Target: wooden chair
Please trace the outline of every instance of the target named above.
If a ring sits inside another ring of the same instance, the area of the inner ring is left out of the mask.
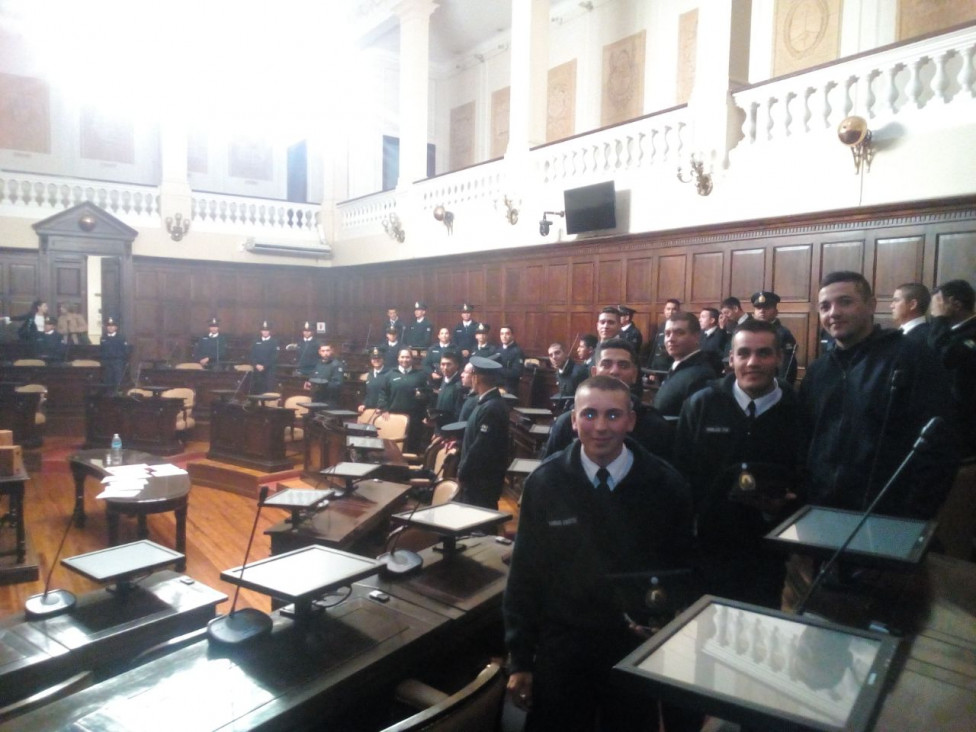
[[[32,367],[45,366],[46,362],[42,359],[26,358],[22,358],[14,361],[12,365],[17,366]]]
[[[304,440],[304,431],[303,427],[305,414],[308,412],[308,408],[300,405],[310,401],[310,397],[305,395],[294,395],[286,399],[284,403],[285,408],[295,409],[296,414],[292,425],[286,428],[285,435],[286,442],[296,442]]]
[[[402,450],[409,423],[409,418],[407,415],[386,413],[375,417],[371,422],[377,429],[377,434],[379,438],[392,441]]]
[[[28,393],[36,393],[40,394],[38,405],[35,415],[35,426],[42,427],[46,422],[46,416],[44,410],[44,405],[48,391],[44,385],[31,383],[19,386],[15,388],[15,392]]]
[[[183,399],[184,405],[182,410],[177,413],[176,422],[176,431],[184,435],[195,427],[195,419],[193,416],[193,409],[195,405],[195,393],[192,388],[184,387],[176,387],[163,392],[160,396],[168,398],[179,398]]]
[[[89,359],[77,359],[71,361],[70,365],[74,367],[100,367],[101,365],[100,361]]]
[[[192,362],[183,362],[175,365],[173,369],[188,370],[203,370],[204,368],[200,363]]]
[[[248,364],[235,364],[233,367],[235,371],[242,372],[252,372],[254,369],[252,365]]]
[[[409,679],[399,684],[396,689],[396,698],[400,703],[423,710],[387,728],[382,732],[447,732],[457,730],[468,732],[494,732],[499,728],[506,681],[500,663],[492,662],[483,669],[474,680],[450,696],[415,679]]]

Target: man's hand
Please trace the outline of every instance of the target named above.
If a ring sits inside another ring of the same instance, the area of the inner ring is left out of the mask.
[[[359,414],[362,414],[365,410],[365,406],[366,405],[362,404],[357,406],[357,410]]]
[[[264,365],[258,364],[256,365],[255,366],[255,370],[259,372],[263,372],[265,369]]]
[[[515,672],[510,677],[507,683],[507,691],[510,698],[516,707],[527,711],[531,709],[532,703],[532,697],[533,675],[531,672]]]
[[[303,385],[303,389],[307,391],[311,391],[311,384],[309,381],[305,381]]]
[[[948,315],[946,302],[944,300],[941,292],[937,292],[932,295],[930,306],[930,312],[933,317],[944,316]]]
[[[209,362],[210,361],[209,357],[205,357],[201,359],[199,363],[203,366],[206,366]]]

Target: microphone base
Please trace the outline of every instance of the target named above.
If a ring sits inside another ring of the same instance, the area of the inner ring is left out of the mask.
[[[377,557],[377,561],[383,564],[382,571],[392,575],[404,575],[419,569],[423,564],[423,558],[415,552],[402,549],[382,554]]]
[[[212,642],[225,645],[238,645],[252,641],[269,634],[272,628],[273,622],[269,615],[254,608],[246,608],[215,618],[207,624],[207,637]]]
[[[57,589],[29,597],[25,603],[25,614],[28,619],[43,619],[53,617],[70,611],[76,605],[76,595],[66,590]]]

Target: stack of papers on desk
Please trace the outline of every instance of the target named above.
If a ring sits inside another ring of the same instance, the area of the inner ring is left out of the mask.
[[[129,498],[137,496],[146,486],[150,478],[168,476],[185,475],[186,471],[172,464],[163,464],[151,466],[144,464],[136,464],[106,468],[107,476],[102,479],[103,491],[95,497],[99,499],[112,498]]]

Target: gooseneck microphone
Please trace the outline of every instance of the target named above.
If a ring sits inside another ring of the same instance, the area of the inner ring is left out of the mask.
[[[39,619],[51,617],[67,612],[76,604],[76,596],[69,591],[61,589],[49,590],[54,570],[60,557],[67,537],[74,522],[74,516],[71,514],[50,568],[47,574],[43,593],[29,597],[25,603],[25,614],[28,619]]]
[[[820,586],[829,572],[863,526],[872,515],[877,507],[900,476],[909,463],[916,455],[920,448],[927,445],[935,433],[941,428],[944,420],[940,417],[933,417],[924,426],[909,452],[881,490],[863,513],[861,518],[847,537],[830,558],[821,568],[814,580],[794,610],[794,614],[798,616],[803,614],[807,604],[815,592]]]
[[[248,556],[252,545],[261,511],[268,495],[268,485],[263,485],[260,490],[256,514],[244,556],[244,562],[240,568],[230,611],[227,615],[218,616],[209,622],[207,628],[207,636],[210,641],[226,645],[238,645],[270,633],[274,622],[268,614],[254,608],[245,608],[239,611],[236,608],[243,576],[246,569]]]

